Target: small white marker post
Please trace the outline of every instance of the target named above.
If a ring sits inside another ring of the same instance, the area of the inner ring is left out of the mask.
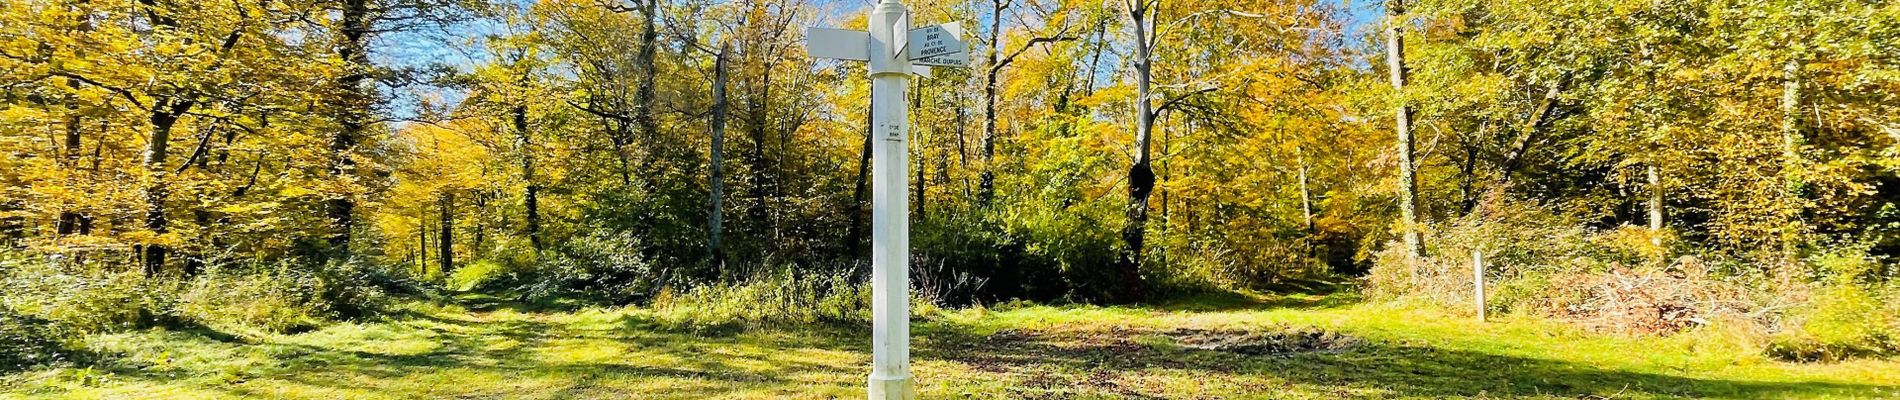
[[[1473,268],[1474,298],[1477,320],[1480,322],[1486,322],[1485,284],[1484,275],[1485,266],[1481,250],[1473,249]]]
[[[869,12],[869,32],[812,27],[807,32],[807,51],[812,57],[867,61],[872,84],[871,122],[874,137],[873,154],[873,297],[872,370],[868,379],[868,397],[873,400],[910,400],[916,397],[908,362],[909,355],[908,236],[908,107],[906,91],[914,74],[929,74],[928,66],[965,67],[968,63],[967,46],[962,42],[960,25],[955,23],[910,30],[908,12],[897,0],[881,0]]]

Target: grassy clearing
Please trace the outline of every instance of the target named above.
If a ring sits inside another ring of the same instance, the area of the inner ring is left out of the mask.
[[[919,320],[913,356],[923,398],[1674,398],[1900,398],[1900,362],[1868,360],[1826,364],[1792,364],[1766,360],[1713,330],[1662,338],[1629,338],[1593,334],[1545,321],[1517,319],[1478,325],[1463,317],[1404,305],[1361,303],[1346,295],[1270,297],[1207,297],[1153,307],[1015,306],[942,312]],[[0,398],[289,398],[298,399],[509,398],[860,398],[869,329],[851,326],[751,329],[676,326],[648,309],[544,311],[470,295],[453,304],[410,304],[404,314],[378,322],[334,325],[303,334],[160,330],[96,336],[90,342],[110,362],[94,369],[57,369],[0,375]],[[1282,331],[1327,331],[1350,337],[1340,348],[1231,351],[1192,344],[1211,336],[1256,337]]]

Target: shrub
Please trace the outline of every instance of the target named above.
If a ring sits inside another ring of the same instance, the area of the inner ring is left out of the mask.
[[[171,307],[177,283],[163,280],[146,280],[136,271],[111,272],[61,269],[37,262],[16,262],[0,271],[0,284],[7,289],[0,292],[0,308],[8,308],[22,315],[46,321],[63,328],[79,332],[99,332],[124,330],[147,325],[163,318]]]
[[[330,317],[351,319],[371,317],[380,313],[388,307],[390,302],[388,292],[392,290],[409,293],[419,293],[424,291],[419,283],[383,266],[360,261],[353,260],[345,262],[333,262],[316,267],[314,275],[317,298]]]
[[[1900,285],[1878,283],[1881,278],[1876,273],[1882,266],[1863,252],[1852,250],[1838,250],[1815,257],[1812,263],[1816,271],[1829,277],[1831,282],[1812,296],[1812,303],[1795,326],[1777,335],[1769,349],[1770,354],[1781,358],[1806,361],[1843,359],[1853,357],[1900,352],[1900,295]]]
[[[0,372],[25,369],[69,360],[71,353],[60,339],[65,336],[49,321],[15,313],[0,306]]]
[[[665,291],[653,301],[653,306],[667,320],[674,323],[696,325],[716,325],[735,324],[748,326],[798,324],[863,322],[869,319],[871,292],[869,287],[844,272],[811,276],[783,271],[736,284],[718,284],[703,286],[680,293]]]
[[[509,267],[502,262],[492,259],[484,259],[458,266],[446,278],[446,285],[449,290],[462,291],[467,291],[489,286],[509,272]]]
[[[330,320],[341,318],[362,318],[377,315],[389,306],[389,298],[384,289],[409,290],[417,285],[378,266],[356,261],[336,261],[316,265],[287,261],[271,264],[261,264],[213,266],[183,285],[179,290],[177,306],[172,310],[180,319],[199,324],[249,327],[272,332],[292,332],[314,328]]]
[[[564,297],[575,297],[613,304],[625,304],[645,299],[651,295],[671,271],[656,268],[639,253],[640,241],[630,233],[596,230],[561,243],[539,255],[526,251],[503,249],[495,252],[496,257],[476,262],[455,270],[449,278],[450,287],[457,290],[472,290],[514,292],[522,299],[538,301]]]
[[[1601,329],[1634,333],[1672,333],[1720,318],[1747,316],[1763,324],[1773,317],[1762,298],[1744,281],[1725,280],[1705,257],[1723,258],[1719,253],[1669,258],[1686,250],[1669,232],[1653,232],[1646,228],[1627,226],[1604,230],[1590,229],[1575,219],[1556,214],[1541,205],[1516,202],[1493,194],[1475,212],[1441,227],[1429,241],[1428,257],[1412,257],[1393,244],[1379,254],[1376,266],[1367,278],[1368,293],[1376,297],[1420,299],[1449,308],[1468,309],[1473,293],[1471,268],[1473,250],[1482,251],[1490,296],[1486,300],[1488,309],[1565,318]]]
[[[312,328],[332,316],[329,308],[322,298],[322,286],[313,274],[291,272],[286,268],[249,273],[241,273],[225,270],[216,270],[191,282],[181,296],[177,311],[181,317],[206,325],[232,325],[262,329],[274,332],[286,332]]]

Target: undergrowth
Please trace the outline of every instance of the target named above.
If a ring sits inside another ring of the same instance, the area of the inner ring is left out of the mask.
[[[1425,257],[1413,257],[1394,244],[1379,254],[1375,267],[1365,279],[1367,293],[1375,298],[1416,300],[1453,310],[1472,311],[1474,252],[1483,254],[1487,295],[1483,306],[1492,313],[1510,313],[1562,319],[1597,330],[1639,335],[1669,335],[1691,330],[1721,330],[1761,353],[1783,359],[1813,361],[1900,354],[1900,289],[1878,259],[1853,244],[1821,246],[1807,251],[1811,255],[1791,263],[1765,255],[1739,255],[1689,247],[1670,233],[1629,226],[1598,230],[1535,204],[1516,203],[1494,197],[1468,216],[1435,227]]]

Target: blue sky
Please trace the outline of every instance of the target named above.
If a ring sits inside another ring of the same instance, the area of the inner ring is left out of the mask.
[[[451,27],[445,30],[391,33],[378,38],[372,55],[376,64],[397,67],[419,67],[437,63],[442,63],[462,67],[473,65],[483,58],[476,41],[480,36],[503,29],[492,22],[476,21],[463,26]],[[1364,33],[1367,26],[1376,22],[1383,10],[1382,3],[1377,0],[1319,0],[1347,9],[1347,38],[1356,37]],[[812,0],[814,4],[830,13],[848,14],[866,11],[877,0]],[[400,118],[412,117],[419,105],[415,90],[398,90],[389,108]],[[436,89],[434,95],[443,97],[445,101],[456,101],[456,93]],[[970,21],[966,26],[976,27],[988,24],[979,17],[979,21]],[[510,0],[525,5],[534,0]]]

